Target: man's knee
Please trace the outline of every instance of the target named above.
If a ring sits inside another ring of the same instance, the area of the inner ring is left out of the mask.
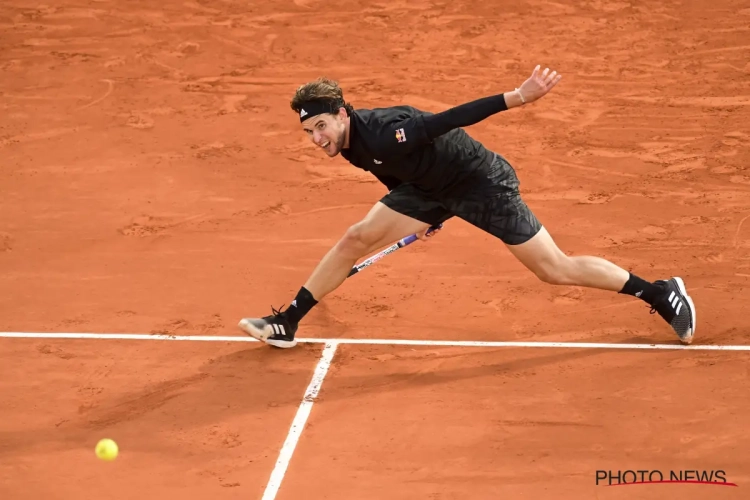
[[[554,259],[551,259],[538,263],[534,270],[537,277],[543,282],[554,285],[568,285],[573,284],[571,268],[572,263],[569,257],[565,256],[559,256]]]
[[[337,245],[338,251],[350,257],[359,258],[370,252],[373,247],[378,245],[383,238],[383,231],[373,224],[366,220],[363,220],[349,227]]]

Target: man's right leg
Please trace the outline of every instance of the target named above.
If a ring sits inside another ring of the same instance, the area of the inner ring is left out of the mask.
[[[359,259],[402,238],[426,229],[430,225],[395,211],[379,201],[370,211],[363,220],[351,226],[333,248],[326,254],[310,276],[304,287],[319,301],[340,286],[346,278],[353,267]]]
[[[287,348],[296,345],[294,338],[299,322],[310,309],[326,296],[341,285],[359,259],[402,238],[427,229],[431,224],[400,213],[385,204],[392,204],[394,197],[402,199],[395,191],[375,205],[363,220],[351,226],[335,246],[331,248],[316,267],[287,310],[282,312],[273,309],[273,315],[260,318],[243,318],[238,325],[246,333],[273,346]],[[408,200],[413,206],[418,200]],[[411,213],[407,208],[404,213]]]

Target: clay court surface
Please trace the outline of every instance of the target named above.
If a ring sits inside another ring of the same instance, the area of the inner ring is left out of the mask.
[[[128,2],[66,0],[49,4],[12,0],[0,6],[0,332],[0,499],[420,499],[747,498],[750,485],[747,304],[750,299],[750,7],[745,1],[517,2],[422,1]],[[338,158],[330,161],[307,140],[288,104],[295,87],[322,74],[338,79],[355,108],[408,103],[433,112],[520,85],[537,63],[557,69],[564,78],[551,94],[530,106],[497,115],[467,130],[516,166],[525,199],[566,253],[602,255],[649,280],[682,275],[699,309],[695,349],[510,346],[501,342],[573,342],[675,346],[678,340],[640,300],[587,289],[544,285],[515,261],[501,244],[461,220],[451,220],[435,239],[399,250],[353,278],[309,314],[298,335],[308,341],[289,351],[274,350],[243,337],[235,324],[244,316],[264,315],[290,301],[321,256],[386,192],[382,184]],[[732,486],[697,484],[596,486],[596,470],[723,470]],[[285,463],[282,451],[306,393],[309,416]],[[355,344],[369,340],[488,341],[486,346]],[[104,436],[117,440],[122,453],[112,464],[96,460],[93,446]],[[321,386],[312,387],[326,353],[332,357]],[[34,334],[95,334],[87,338],[44,338]],[[144,338],[110,338],[114,334],[143,334]]]

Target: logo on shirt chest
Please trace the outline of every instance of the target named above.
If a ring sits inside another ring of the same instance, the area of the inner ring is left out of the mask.
[[[407,142],[406,141],[406,137],[405,132],[403,128],[396,130],[396,138],[399,143]]]
[[[383,163],[382,161],[375,159],[373,159],[374,163],[379,165]]]

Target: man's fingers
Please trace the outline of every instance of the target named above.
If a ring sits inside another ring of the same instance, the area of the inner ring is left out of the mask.
[[[428,232],[423,232],[418,234],[417,237],[422,240],[425,240],[430,238],[439,232],[442,229],[433,229],[431,232],[427,233]]]
[[[562,76],[563,75],[557,75],[551,82],[548,86],[548,89],[551,89],[561,80]]]

